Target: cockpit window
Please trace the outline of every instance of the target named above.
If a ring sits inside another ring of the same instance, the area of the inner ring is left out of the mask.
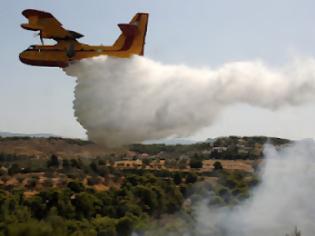
[[[34,50],[35,49],[35,45],[32,45],[28,47],[28,50]]]

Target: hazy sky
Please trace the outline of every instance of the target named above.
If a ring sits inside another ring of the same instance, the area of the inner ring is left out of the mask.
[[[315,1],[307,0],[235,0],[205,1],[163,0],[155,1],[141,0],[81,1],[75,0],[59,1],[11,0],[1,2],[0,7],[1,50],[0,65],[0,131],[31,133],[50,133],[70,137],[85,137],[85,131],[74,118],[72,105],[75,82],[73,78],[67,77],[61,69],[28,66],[20,63],[17,55],[31,44],[39,43],[39,39],[33,37],[33,32],[23,30],[19,25],[27,21],[21,14],[22,9],[33,8],[51,12],[66,28],[77,31],[85,35],[81,42],[96,44],[111,44],[120,32],[116,24],[127,22],[137,11],[149,12],[150,16],[145,55],[155,60],[170,64],[186,64],[192,66],[199,66],[217,67],[226,62],[260,59],[269,65],[276,67],[286,63],[296,56],[315,56]],[[193,138],[198,139],[226,135],[269,135],[299,139],[300,138],[315,137],[315,102],[298,107],[288,107],[276,112],[240,104],[229,108],[222,113],[216,124],[197,133]]]

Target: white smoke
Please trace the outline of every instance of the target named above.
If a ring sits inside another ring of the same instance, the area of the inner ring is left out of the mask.
[[[315,60],[311,58],[303,60],[297,60],[290,65],[276,70],[265,65],[261,61],[247,62],[235,62],[226,64],[216,69],[202,68],[192,68],[182,65],[165,65],[147,58],[135,56],[129,59],[124,59],[101,57],[83,60],[65,68],[66,74],[77,77],[77,85],[75,89],[75,99],[74,104],[75,114],[78,120],[87,131],[89,139],[101,144],[112,146],[123,145],[146,140],[163,138],[172,136],[181,137],[190,135],[202,128],[211,124],[222,109],[229,105],[236,103],[244,103],[270,109],[277,109],[287,105],[297,105],[315,98]]]
[[[195,210],[198,212],[196,231],[191,235],[216,235],[239,236],[285,236],[285,233],[293,232],[295,225],[301,231],[303,236],[308,236],[315,235],[315,227],[314,223],[315,215],[315,145],[314,141],[298,142],[278,151],[272,146],[265,146],[265,163],[262,172],[262,182],[254,192],[252,197],[241,205],[231,210],[222,208],[216,209],[212,209],[207,206],[205,202],[201,202]]]

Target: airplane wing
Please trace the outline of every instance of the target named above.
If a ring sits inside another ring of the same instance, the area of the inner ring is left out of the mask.
[[[61,23],[50,13],[42,11],[40,11],[32,9],[27,9],[22,12],[22,13],[29,21],[28,23],[22,24],[21,23],[21,27],[27,30],[40,31],[39,35],[40,33],[41,38],[46,38],[58,40],[67,39],[75,39],[83,37],[83,35],[79,33],[73,31],[67,30],[63,28]]]

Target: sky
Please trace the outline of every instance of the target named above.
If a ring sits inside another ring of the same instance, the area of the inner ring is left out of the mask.
[[[315,2],[310,0],[237,0],[233,1],[227,0],[214,1],[204,0],[189,1],[185,0],[159,1],[138,0],[128,1],[124,0],[88,1],[69,0],[65,1],[51,0],[11,0],[0,2],[0,22],[2,51],[0,61],[0,131],[27,133],[48,133],[68,137],[85,138],[85,131],[76,120],[73,114],[73,105],[75,81],[59,68],[35,67],[22,64],[18,58],[18,54],[30,45],[41,42],[35,37],[33,32],[23,30],[19,25],[27,20],[20,14],[24,9],[33,8],[50,12],[67,28],[81,33],[86,36],[80,40],[85,43],[111,45],[120,32],[117,23],[126,23],[137,12],[150,12],[149,26],[146,41],[145,56],[167,64],[183,64],[194,67],[205,67],[215,68],[228,62],[254,60],[259,59],[273,67],[284,65],[295,57],[315,56]],[[296,107],[286,107],[278,111],[273,111],[241,104],[230,107],[221,113],[216,123],[199,131],[190,138],[200,140],[212,137],[231,135],[267,135],[294,139],[315,138],[315,102]]]

